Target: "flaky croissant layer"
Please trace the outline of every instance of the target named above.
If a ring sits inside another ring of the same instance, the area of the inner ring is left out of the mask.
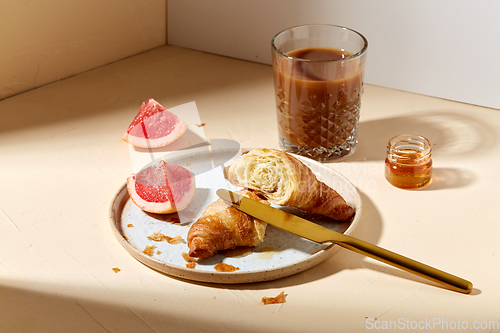
[[[241,246],[254,247],[263,241],[267,224],[262,221],[248,215],[231,206],[222,199],[218,199],[207,207],[202,215],[191,227],[188,233],[187,240],[189,251],[189,256],[199,258],[207,258],[212,256],[218,251],[230,249]],[[260,199],[253,191],[244,190],[235,192],[246,196],[252,199],[267,203],[267,201]]]
[[[260,192],[272,203],[283,206],[288,205],[307,211],[327,216],[336,220],[343,221],[349,220],[354,214],[354,209],[347,204],[343,197],[334,190],[319,180],[307,166],[290,154],[275,149],[259,148],[245,153],[233,164],[226,168],[225,172],[228,179],[233,185],[244,187]]]

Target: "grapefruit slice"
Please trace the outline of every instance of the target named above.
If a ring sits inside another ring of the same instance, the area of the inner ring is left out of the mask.
[[[188,125],[171,112],[164,107],[158,102],[151,98],[147,103],[143,103],[138,113],[122,137],[123,140],[137,147],[150,148],[154,148],[166,146],[174,141],[186,131]]]
[[[185,209],[193,199],[195,192],[195,175],[188,170],[180,166],[160,160],[160,161],[146,168],[131,176],[127,180],[127,187],[131,200],[141,209],[148,212],[162,214],[167,214],[176,212]]]

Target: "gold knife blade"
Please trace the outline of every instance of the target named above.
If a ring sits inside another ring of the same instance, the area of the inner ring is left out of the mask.
[[[307,220],[273,207],[261,203],[231,191],[223,189],[218,189],[216,193],[221,198],[229,203],[234,207],[250,215],[286,231],[318,243],[326,243],[331,242],[353,251],[367,256],[398,268],[440,284],[452,290],[463,293],[470,293],[473,287],[472,283],[466,280],[435,268],[364,241],[351,236],[336,232]]]

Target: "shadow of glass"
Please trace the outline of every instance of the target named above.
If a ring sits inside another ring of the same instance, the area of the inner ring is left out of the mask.
[[[358,144],[355,151],[345,159],[346,162],[359,161],[379,161],[385,159],[387,143],[390,138],[400,134],[416,134],[426,137],[431,143],[434,157],[448,156],[477,155],[485,153],[498,143],[497,136],[492,127],[476,118],[459,113],[455,113],[451,111],[428,111],[413,115],[407,115],[361,122],[359,126]]]

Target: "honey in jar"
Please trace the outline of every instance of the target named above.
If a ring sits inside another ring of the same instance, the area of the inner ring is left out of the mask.
[[[394,136],[389,140],[387,150],[387,156],[385,162],[385,175],[387,180],[395,187],[406,189],[417,189],[429,184],[432,178],[432,162],[431,153],[432,149],[428,140],[422,136],[407,134]]]

